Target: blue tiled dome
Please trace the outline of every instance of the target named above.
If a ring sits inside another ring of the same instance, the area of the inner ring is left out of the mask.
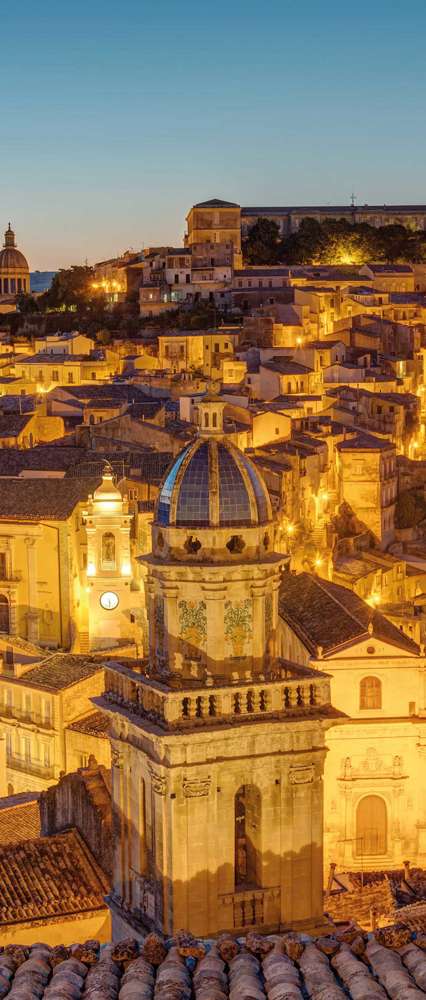
[[[271,520],[271,507],[266,487],[254,464],[240,451],[227,441],[210,438],[199,438],[180,453],[165,478],[158,498],[155,521],[158,525],[182,527],[237,527],[261,525]]]

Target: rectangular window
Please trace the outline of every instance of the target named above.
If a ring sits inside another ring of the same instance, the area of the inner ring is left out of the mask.
[[[27,763],[31,761],[31,742],[29,738],[28,737],[24,737],[23,742],[23,747],[25,762]]]
[[[73,372],[68,372],[68,384],[72,384],[74,381],[74,377]]]
[[[51,724],[52,718],[52,706],[50,700],[46,699],[43,702],[43,719],[45,724]]]
[[[6,732],[6,753],[9,758],[12,754],[12,737],[10,732]]]
[[[24,713],[26,717],[30,717],[31,715],[31,694],[29,693],[25,693],[24,698]]]
[[[5,580],[7,579],[7,559],[6,552],[0,552],[0,579]]]
[[[52,372],[52,380],[55,381],[59,381],[59,371],[55,369]]]

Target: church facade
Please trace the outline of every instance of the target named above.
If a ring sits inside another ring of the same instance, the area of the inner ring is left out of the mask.
[[[426,698],[424,650],[355,594],[345,588],[306,573],[284,577],[280,595],[280,646],[297,662],[331,674],[332,701],[345,717],[327,733],[327,753],[324,777],[324,830],[325,872],[332,863],[341,871],[386,870],[400,868],[405,859],[422,868],[426,865],[426,798],[423,775],[426,750]]]
[[[278,593],[284,557],[275,551],[273,522],[267,489],[253,464],[223,435],[223,403],[209,396],[200,405],[200,434],[174,461],[160,492],[153,524],[153,552],[147,559],[150,641],[149,659],[107,664],[105,696],[94,701],[111,715],[115,849],[112,906],[114,936],[156,927],[168,935],[184,925],[199,936],[252,928],[271,930],[287,926],[313,930],[323,925],[322,872],[322,789],[326,731],[338,715],[331,707],[328,675],[277,657]]]

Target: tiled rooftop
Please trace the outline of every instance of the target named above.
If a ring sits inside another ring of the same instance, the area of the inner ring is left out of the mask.
[[[89,656],[57,653],[51,656],[36,666],[25,672],[17,682],[26,686],[46,688],[53,691],[59,691],[79,682],[91,676],[103,668],[102,662],[98,659]]]
[[[40,820],[38,800],[39,794],[34,793],[23,793],[0,799],[0,845],[15,844],[21,841],[34,839],[40,835]]]
[[[315,656],[320,645],[325,655],[330,654],[341,646],[351,642],[365,640],[368,635],[369,624],[372,628],[372,635],[411,655],[416,655],[419,650],[417,644],[398,629],[378,611],[372,608],[357,595],[348,589],[308,573],[284,575],[280,591],[279,613],[311,651]]]
[[[70,730],[94,736],[108,738],[109,730],[109,716],[101,711],[94,711],[87,716],[72,723],[68,728]]]
[[[62,833],[0,847],[0,925],[65,915],[82,913],[104,907],[104,896],[108,889],[106,877],[95,861],[76,829]]]
[[[72,478],[66,480],[40,478],[30,479],[24,479],[0,478],[0,520],[7,521],[21,519],[36,521],[44,519],[53,520],[66,520],[80,501],[87,500],[89,493],[93,493],[99,483],[99,477],[93,480]]]
[[[423,949],[424,937],[420,932],[416,940],[411,932],[400,927],[383,928],[368,936],[352,925],[332,936],[320,938],[315,942],[307,937],[290,934],[263,937],[253,933],[238,939],[227,934],[215,942],[203,942],[180,930],[172,941],[165,942],[153,933],[139,943],[132,938],[101,946],[94,940],[69,947],[61,946],[58,926],[58,944],[54,947],[38,943],[29,948],[17,945],[9,945],[0,956],[0,990],[3,983],[2,996],[56,1000],[80,1000],[216,1000],[289,1000],[415,1000],[425,996],[426,976],[426,955]]]

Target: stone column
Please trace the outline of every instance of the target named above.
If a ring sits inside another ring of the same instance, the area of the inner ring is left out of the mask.
[[[223,666],[225,654],[224,641],[224,606],[226,591],[223,585],[203,583],[202,588],[202,595],[207,607],[207,618],[206,661],[207,670],[213,674],[223,672]]]
[[[261,584],[252,584],[253,629],[252,640],[252,647],[253,667],[258,668],[263,662],[265,654],[265,587],[263,583]]]
[[[182,662],[181,650],[180,647],[181,643],[179,633],[179,616],[178,603],[179,589],[175,584],[166,582],[162,585],[162,592],[164,599],[164,656],[169,665],[171,672],[181,668]]]
[[[312,840],[312,791],[314,779],[314,769],[311,763],[290,766],[289,777],[292,798],[293,830],[292,876],[291,911],[290,919],[295,922],[309,921],[312,916],[312,873],[313,863]]]

